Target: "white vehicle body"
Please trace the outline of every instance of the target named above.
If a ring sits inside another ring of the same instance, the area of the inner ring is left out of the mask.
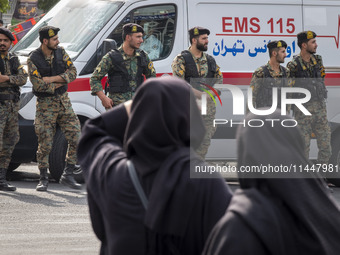
[[[82,121],[96,116],[105,111],[98,97],[91,95],[89,81],[91,74],[90,70],[100,61],[96,54],[105,39],[110,38],[121,42],[121,28],[123,24],[130,22],[144,23],[144,27],[160,40],[163,46],[159,59],[154,59],[154,65],[158,76],[172,74],[171,64],[176,55],[189,47],[188,29],[194,26],[201,26],[210,29],[208,54],[214,56],[223,73],[224,83],[239,86],[245,93],[249,86],[252,72],[269,61],[269,56],[266,44],[271,40],[285,40],[288,45],[284,67],[300,50],[297,44],[296,34],[305,30],[313,30],[318,35],[317,40],[318,45],[317,54],[322,55],[326,71],[326,83],[328,91],[327,107],[329,120],[332,128],[332,143],[339,151],[340,143],[340,109],[339,105],[340,93],[339,31],[340,27],[340,1],[302,0],[215,0],[211,1],[195,0],[134,0],[119,1],[109,0],[61,0],[13,49],[25,65],[28,53],[40,45],[38,38],[38,28],[46,24],[62,28],[59,34],[61,44],[70,55],[78,71],[78,78],[69,85],[69,94],[75,111]],[[235,129],[216,133],[206,159],[236,159]],[[32,124],[35,117],[35,98],[31,94],[32,86],[29,81],[22,89],[22,107],[19,112],[22,120]],[[244,119],[243,115],[233,116],[230,90],[222,90],[221,97],[223,104],[218,106],[216,118],[240,120]],[[317,146],[312,140],[311,158],[317,158]]]

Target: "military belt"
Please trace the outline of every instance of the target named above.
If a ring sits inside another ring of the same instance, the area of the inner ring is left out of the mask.
[[[38,92],[33,90],[33,94],[38,97],[51,97],[59,95],[63,95],[67,90],[68,86],[66,85],[65,84],[64,86],[57,88],[53,94],[44,92]]]

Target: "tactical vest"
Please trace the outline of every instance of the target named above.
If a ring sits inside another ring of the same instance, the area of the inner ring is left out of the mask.
[[[311,57],[311,62],[312,60],[314,65],[313,68],[313,74],[311,78],[310,75],[305,65],[302,66],[301,61],[301,57],[297,56],[293,56],[297,64],[297,71],[296,78],[298,78],[295,83],[295,87],[299,87],[304,88],[310,91],[311,95],[311,101],[322,101],[327,98],[327,90],[325,86],[324,82],[321,76],[321,73],[320,66],[317,62],[314,56]],[[304,97],[304,95],[297,95],[295,96],[299,98]]]
[[[257,108],[264,107],[271,107],[272,105],[273,93],[273,88],[278,88],[277,92],[278,94],[278,102],[277,107],[281,109],[281,87],[287,87],[288,83],[287,82],[287,76],[285,68],[281,67],[280,65],[280,70],[283,74],[281,78],[279,78],[276,80],[271,76],[269,70],[266,65],[265,65],[261,67],[263,71],[264,76],[263,78],[263,82],[257,94],[256,99],[256,106]]]
[[[111,69],[108,73],[109,91],[110,94],[117,93],[123,93],[128,92],[133,90],[130,85],[130,81],[135,81],[137,88],[143,83],[144,79],[143,72],[147,66],[147,58],[145,53],[143,50],[139,50],[140,56],[137,56],[137,72],[135,77],[132,77],[129,73],[125,65],[123,57],[121,53],[118,49],[114,49],[109,52],[109,55],[114,66],[114,70]]]
[[[35,50],[30,53],[30,58],[32,62],[37,68],[38,71],[42,77],[49,77],[58,75],[64,73],[67,69],[63,59],[62,49],[59,46],[57,49],[53,51],[54,57],[52,64],[52,66],[47,62],[41,48],[39,48]],[[56,88],[54,94],[43,92],[38,92],[33,89],[33,94],[37,96],[38,97],[50,97],[64,94],[67,90],[67,85]]]
[[[10,100],[19,101],[20,97],[20,91],[19,86],[12,86],[10,87],[0,87],[0,101],[6,100]],[[15,54],[10,52],[9,55],[10,71],[11,75],[15,75],[18,74],[18,69],[20,65],[19,59],[18,58]],[[6,74],[5,64],[4,60],[0,57],[0,70],[1,74]],[[10,92],[10,94],[2,94],[2,92]]]
[[[191,78],[203,78],[208,80],[202,81],[211,85],[214,85],[215,81],[216,80],[211,80],[215,77],[216,71],[216,63],[215,59],[211,56],[207,54],[206,55],[208,66],[208,72],[206,77],[200,77],[197,68],[196,64],[190,51],[189,50],[185,50],[181,52],[182,57],[183,56],[185,63],[185,79],[189,84]],[[197,84],[191,84],[194,88],[198,89],[200,86]]]

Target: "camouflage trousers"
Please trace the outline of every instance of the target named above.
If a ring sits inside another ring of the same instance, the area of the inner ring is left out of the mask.
[[[7,169],[11,160],[11,156],[15,146],[19,140],[18,112],[19,108],[19,102],[15,102],[10,100],[6,100],[4,101],[0,101],[0,168],[5,168]]]
[[[317,140],[317,145],[319,150],[318,155],[318,163],[324,164],[328,163],[331,156],[331,131],[328,123],[327,116],[326,103],[318,101],[312,101],[304,104],[305,108],[313,115],[307,116],[295,107],[294,112],[295,118],[302,133],[303,138],[305,142],[305,154],[307,158],[309,158],[310,144],[311,137],[312,131],[315,135]]]
[[[70,164],[76,164],[77,160],[76,155],[76,149],[80,133],[80,122],[74,112],[69,98],[67,92],[60,96],[40,98],[37,99],[35,125],[35,130],[38,140],[37,160],[39,169],[49,167],[49,157],[52,147],[57,124],[58,124],[62,132],[63,132],[68,143],[68,147],[66,157],[66,162]]]
[[[206,115],[202,115],[203,122],[206,129],[206,132],[203,140],[200,146],[196,149],[196,153],[204,160],[209,148],[211,143],[211,139],[214,134],[216,130],[216,126],[215,128],[213,124],[215,118],[216,110],[215,104],[212,100],[208,99],[207,102],[207,113]]]
[[[133,98],[134,92],[126,92],[124,93],[119,93],[109,94],[109,96],[108,97],[113,100],[113,106],[116,106],[129,100]]]

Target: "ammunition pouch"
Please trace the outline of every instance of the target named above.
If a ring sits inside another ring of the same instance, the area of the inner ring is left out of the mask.
[[[282,78],[277,78],[277,80],[276,80],[271,76],[269,71],[267,67],[266,66],[262,66],[263,74],[264,72],[264,77],[262,81],[262,85],[259,89],[258,93],[256,97],[256,108],[265,107],[271,107],[273,103],[272,101],[273,97],[273,88],[277,88],[277,93],[278,97],[277,106],[279,108],[281,108],[281,88],[284,87],[288,87],[287,76],[285,69],[281,67],[280,68],[283,73],[283,74]]]
[[[109,80],[109,85],[108,89],[110,94],[117,93],[124,93],[128,92],[132,90],[130,86],[129,85],[129,81],[123,76],[111,76]]]
[[[327,94],[328,92],[323,81],[319,78],[298,78],[295,83],[295,87],[298,87],[306,89],[311,93],[311,101],[322,101],[327,98]],[[294,93],[293,99],[294,98],[304,98],[305,96],[304,94],[298,93]]]

